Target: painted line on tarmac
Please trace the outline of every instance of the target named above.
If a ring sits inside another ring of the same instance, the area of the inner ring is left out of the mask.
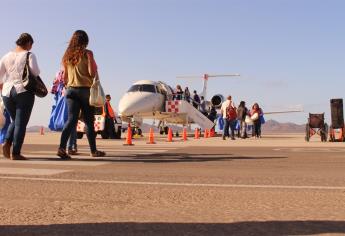
[[[93,183],[100,184],[116,184],[139,185],[164,186],[194,187],[207,187],[230,188],[241,188],[264,189],[288,189],[309,190],[345,190],[345,186],[305,186],[283,185],[257,185],[235,184],[213,184],[191,183],[185,183],[163,182],[148,182],[130,181],[94,180],[63,179],[43,178],[26,177],[6,176],[0,176],[0,179],[15,180],[43,181],[50,182],[86,183],[95,184]]]
[[[312,153],[316,152],[329,153],[341,153],[345,152],[345,149],[343,148],[331,148],[333,147],[325,148],[319,148],[311,147],[308,147],[304,148],[276,148],[271,150],[276,151],[284,151],[295,152]]]
[[[59,174],[67,172],[69,172],[69,170],[48,169],[41,169],[23,168],[0,168],[0,174],[20,175],[52,175]],[[25,177],[20,177],[23,178]]]
[[[78,157],[74,157],[72,161],[65,161],[61,160],[57,157],[53,158],[45,156],[40,157],[42,158],[43,157],[47,158],[46,160],[36,159],[33,158],[25,161],[14,161],[6,159],[4,159],[0,160],[0,164],[5,163],[3,164],[31,165],[37,165],[58,166],[99,166],[109,164],[109,162],[103,161],[91,161],[94,160],[90,158],[90,161],[80,160],[79,162]],[[26,157],[33,157],[37,158],[39,156],[35,155],[26,155]]]
[[[157,150],[151,149],[147,150],[135,149],[127,149],[129,150],[121,149],[105,149],[105,148],[101,150],[104,150],[108,152],[117,153],[159,153],[167,151],[170,151],[165,149],[163,150]],[[89,152],[89,149],[78,149],[78,151],[87,152]]]

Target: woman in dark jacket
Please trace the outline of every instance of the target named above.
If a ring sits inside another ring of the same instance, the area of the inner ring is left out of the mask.
[[[241,101],[237,110],[237,119],[240,124],[239,135],[242,138],[247,138],[247,126],[245,120],[246,117],[248,113],[248,109],[246,108],[245,103],[244,101]]]

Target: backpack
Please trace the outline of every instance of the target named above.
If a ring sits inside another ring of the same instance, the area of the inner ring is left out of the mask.
[[[226,109],[226,116],[228,120],[236,120],[237,117],[236,108],[235,108],[230,104]]]

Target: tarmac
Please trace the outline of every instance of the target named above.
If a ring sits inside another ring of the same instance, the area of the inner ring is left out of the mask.
[[[345,235],[345,143],[323,143],[316,136],[309,143],[305,142],[303,134],[278,134],[264,135],[262,139],[230,140],[223,140],[219,137],[195,140],[191,137],[185,142],[176,137],[172,143],[156,135],[156,144],[147,144],[147,137],[133,140],[134,146],[123,146],[124,140],[107,140],[97,139],[98,149],[106,151],[108,156],[101,158],[90,157],[86,138],[78,141],[80,154],[69,161],[62,161],[56,155],[60,133],[48,133],[44,135],[28,132],[23,149],[23,154],[28,157],[29,161],[13,161],[0,158],[0,235],[126,235]]]

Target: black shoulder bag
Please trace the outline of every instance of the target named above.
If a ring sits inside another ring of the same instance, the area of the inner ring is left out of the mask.
[[[29,58],[30,52],[28,52],[26,58],[26,62],[23,73],[22,80],[24,88],[29,91],[35,94],[36,96],[41,97],[45,97],[48,93],[48,92],[47,88],[42,80],[39,76],[34,76],[31,72],[29,66]]]

